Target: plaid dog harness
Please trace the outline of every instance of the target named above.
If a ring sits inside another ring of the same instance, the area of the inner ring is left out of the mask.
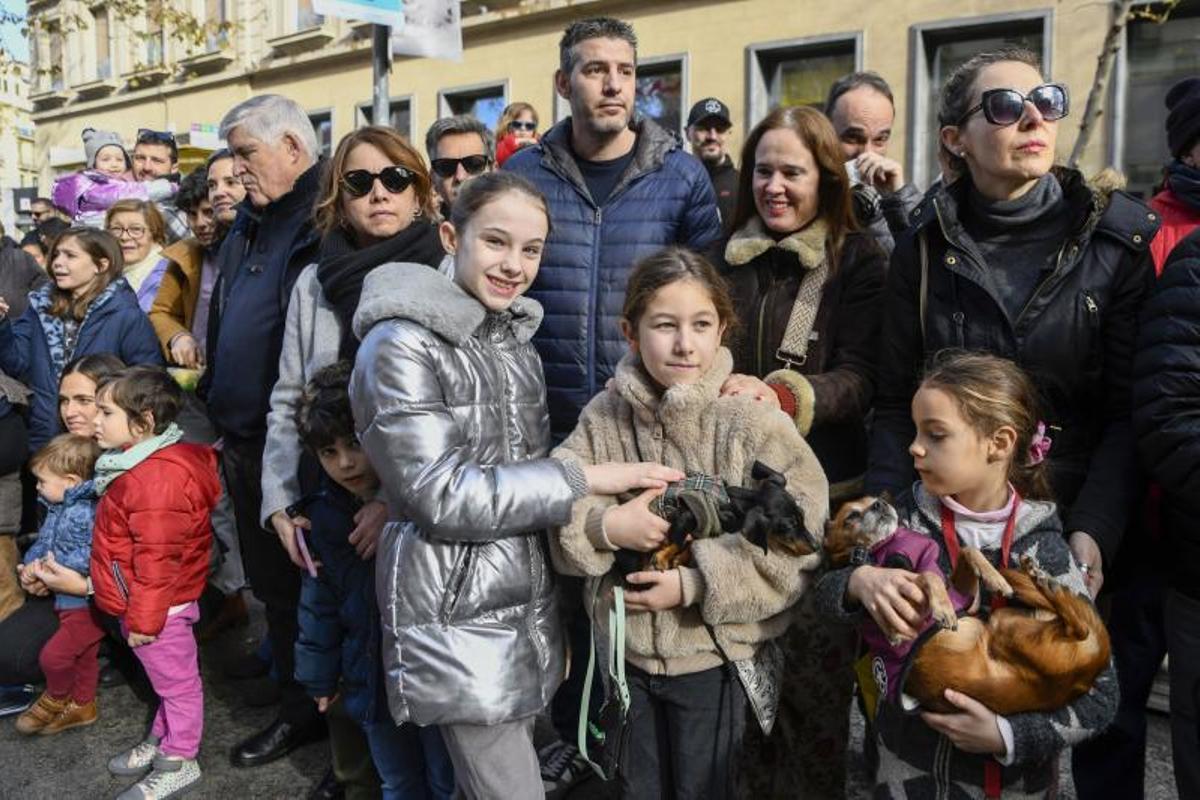
[[[665,491],[651,502],[649,510],[668,521],[673,521],[677,513],[682,509],[690,510],[697,519],[697,530],[687,532],[695,539],[707,538],[723,534],[719,513],[720,509],[729,505],[729,498],[724,481],[718,477],[700,473],[690,473],[682,480],[669,484]]]

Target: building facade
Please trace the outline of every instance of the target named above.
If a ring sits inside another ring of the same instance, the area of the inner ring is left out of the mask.
[[[569,112],[552,87],[560,32],[573,19],[604,13],[632,21],[639,37],[638,105],[641,111],[678,130],[691,103],[709,94],[722,98],[734,112],[733,146],[775,104],[820,103],[831,80],[852,69],[874,69],[893,85],[898,112],[891,150],[919,186],[936,175],[934,109],[938,87],[954,67],[975,53],[1005,43],[1024,44],[1042,55],[1049,76],[1070,86],[1073,114],[1060,128],[1059,155],[1064,161],[1072,147],[1103,40],[1112,20],[1109,3],[1055,3],[1048,0],[907,0],[903,3],[850,0],[834,4],[803,0],[497,0],[462,3],[464,52],[461,62],[397,57],[390,78],[391,124],[419,144],[429,123],[448,113],[473,113],[492,124],[506,103],[522,99],[538,107],[543,128]],[[76,0],[30,0],[29,13],[45,23],[30,44],[36,71],[32,96],[43,187],[60,170],[78,167],[82,127],[113,128],[131,140],[138,126],[187,133],[209,130],[232,105],[256,93],[279,91],[307,108],[327,152],[341,136],[371,119],[371,26],[317,16],[310,0],[188,0],[196,17],[232,24],[230,31],[209,35],[203,43],[185,45],[143,20],[111,20],[106,5]],[[1127,172],[1133,189],[1145,192],[1156,182],[1166,156],[1162,96],[1175,79],[1200,72],[1200,10],[1184,2],[1163,25],[1145,19],[1131,23],[1116,66],[1106,108],[1081,164],[1089,172],[1111,164]]]
[[[13,231],[20,211],[19,202],[22,188],[35,187],[39,171],[29,95],[29,66],[0,51],[0,218],[7,231]]]

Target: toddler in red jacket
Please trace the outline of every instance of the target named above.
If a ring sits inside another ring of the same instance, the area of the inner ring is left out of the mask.
[[[120,620],[122,630],[161,701],[148,738],[108,762],[114,775],[144,777],[118,799],[175,797],[201,779],[196,757],[202,733],[203,697],[193,627],[199,616],[197,601],[204,588],[211,544],[210,514],[220,494],[215,455],[210,447],[180,443],[182,432],[174,422],[182,402],[181,389],[163,369],[132,366],[99,385],[97,392],[96,440],[106,452],[97,460],[94,485],[101,498],[96,512],[91,569],[97,607]]]

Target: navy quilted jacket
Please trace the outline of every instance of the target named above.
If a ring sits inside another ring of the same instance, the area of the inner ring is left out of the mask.
[[[666,246],[678,244],[701,250],[720,236],[719,215],[710,179],[700,161],[681,150],[678,140],[648,118],[635,123],[637,137],[634,158],[603,206],[597,208],[577,167],[570,143],[570,117],[551,128],[538,144],[514,154],[504,167],[528,178],[547,196],[552,228],[530,296],[542,304],[546,314],[534,342],[544,364],[552,433],[557,442],[572,431],[582,408],[613,374],[626,346],[618,327],[628,276],[636,262]]]

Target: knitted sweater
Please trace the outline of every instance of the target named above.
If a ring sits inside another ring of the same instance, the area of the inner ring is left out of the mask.
[[[720,477],[736,485],[749,485],[751,468],[757,459],[783,474],[802,511],[807,528],[820,538],[827,515],[828,484],[817,460],[786,414],[744,397],[719,397],[719,389],[732,370],[732,355],[722,347],[711,370],[697,383],[658,390],[635,358],[627,354],[618,365],[613,386],[595,397],[584,409],[576,429],[551,456],[583,465],[610,462],[653,461],[691,473],[699,472]],[[680,568],[684,597],[683,606],[653,613],[628,612],[626,628],[626,660],[649,673],[670,675],[689,674],[721,665],[722,660],[704,623],[710,624],[730,660],[751,658],[760,643],[782,634],[792,620],[791,609],[811,581],[819,556],[796,557],[771,549],[766,553],[738,534],[726,534],[692,542],[693,568]],[[616,497],[588,495],[576,501],[570,523],[550,534],[551,555],[559,571],[586,576],[585,603],[597,629],[597,640],[606,640],[615,548],[603,534],[603,511],[620,501]]]
[[[905,713],[897,704],[881,703],[874,723],[879,755],[874,797],[884,800],[939,798],[983,798],[984,764],[993,757],[956,750],[950,740],[927,726],[918,714]],[[1088,692],[1055,713],[1027,712],[1007,716],[1013,735],[1013,749],[1002,771],[1003,797],[1023,800],[1044,797],[1057,782],[1057,753],[1101,733],[1114,719],[1119,698],[1116,674],[1111,662]],[[1076,592],[1084,594],[1083,577],[1064,540],[1056,508],[1052,503],[1023,501],[1018,512],[1009,564],[1016,565],[1026,552],[1035,557],[1042,569]],[[940,502],[918,483],[897,502],[900,525],[937,540],[940,553],[938,563],[945,575],[951,572],[950,558],[941,539]],[[844,600],[852,566],[829,572],[815,588],[817,605],[829,619],[850,624],[860,623],[864,613],[861,606],[847,607]],[[984,548],[982,552],[992,564],[999,566],[1000,550]],[[980,608],[990,608],[990,595],[985,589]]]

